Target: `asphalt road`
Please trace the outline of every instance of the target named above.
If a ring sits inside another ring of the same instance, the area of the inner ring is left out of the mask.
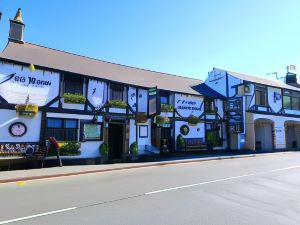
[[[35,225],[53,224],[58,225],[72,224],[85,225],[93,224],[102,225],[114,224],[127,225],[155,224],[160,225],[186,225],[190,224],[201,225],[214,225],[218,224],[231,225],[251,224],[274,225],[278,224],[285,225],[300,224],[300,153],[284,153],[238,159],[222,160],[144,168],[51,179],[30,181],[24,183],[0,184],[0,224]]]

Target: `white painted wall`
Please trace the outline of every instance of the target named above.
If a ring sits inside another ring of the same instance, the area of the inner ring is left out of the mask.
[[[280,149],[280,148],[284,148],[286,147],[285,134],[285,122],[288,121],[293,121],[300,122],[300,118],[288,117],[271,115],[255,114],[253,114],[253,122],[257,119],[263,118],[272,120],[274,122],[275,138],[275,148]]]
[[[17,142],[15,143],[22,142],[39,142],[40,131],[41,125],[41,115],[40,111],[34,118],[28,118],[20,117],[22,118],[17,117],[16,112],[15,110],[11,110],[1,109],[0,112],[0,142]],[[25,135],[21,137],[16,137],[12,136],[9,132],[9,128],[11,124],[15,123],[16,122],[21,122],[25,124],[27,128],[27,131]]]
[[[196,126],[190,126],[187,122],[183,121],[175,121],[175,140],[180,133],[180,127],[184,125],[185,125],[189,126],[190,130],[190,132],[186,135],[182,137],[186,138],[204,138],[205,141],[205,124],[203,123],[198,123],[198,125]],[[199,127],[199,131],[197,130]]]
[[[214,90],[218,92],[224,96],[228,95],[227,94],[226,89],[226,71],[217,69],[215,69],[210,72],[208,72],[208,76],[205,82],[206,86],[207,85]]]
[[[148,104],[148,91],[145,89],[138,89],[138,112],[146,112],[147,114]]]
[[[144,154],[145,152],[144,153],[145,148],[151,148],[151,119],[147,119],[149,120],[147,122],[142,124],[138,124],[138,126],[143,125],[147,125],[148,127],[148,137],[143,138],[139,137],[139,126],[138,129],[138,142],[139,150],[139,154]]]

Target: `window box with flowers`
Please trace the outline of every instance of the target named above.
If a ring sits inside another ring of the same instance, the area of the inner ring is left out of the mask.
[[[18,116],[28,117],[31,118],[37,115],[38,111],[38,105],[30,103],[28,104],[22,104],[16,105],[16,107],[15,108]]]
[[[161,112],[173,112],[174,111],[174,107],[172,105],[168,104],[161,104]]]

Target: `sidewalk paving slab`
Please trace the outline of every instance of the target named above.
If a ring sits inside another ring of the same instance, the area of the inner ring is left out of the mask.
[[[87,174],[105,172],[122,170],[142,168],[157,166],[169,165],[183,163],[192,163],[208,161],[217,160],[227,159],[244,158],[274,154],[284,154],[288,152],[272,152],[274,153],[244,154],[232,154],[210,155],[211,156],[205,155],[185,157],[164,157],[159,161],[154,162],[132,163],[103,164],[97,165],[87,165],[73,166],[55,167],[39,169],[18,170],[10,171],[6,171],[0,172],[0,184],[22,181],[34,180],[52,178],[59,177],[80,175]]]

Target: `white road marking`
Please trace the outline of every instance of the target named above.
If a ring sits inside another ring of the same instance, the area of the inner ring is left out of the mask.
[[[45,216],[59,213],[73,210],[77,209],[77,207],[73,207],[69,208],[53,211],[45,213],[38,214],[30,216],[24,217],[22,217],[14,219],[3,221],[0,222],[0,225],[5,224],[16,222],[29,219]]]
[[[253,176],[266,174],[276,172],[300,168],[300,165],[298,165],[294,166],[271,170],[263,172],[260,172],[247,174],[236,176],[225,178],[218,179],[204,182],[197,183],[186,185],[169,188],[145,193],[140,195],[139,196],[156,194],[164,192],[170,191],[187,188],[191,187],[204,185],[207,184],[220,182],[230,180],[232,180],[240,178]],[[4,221],[0,221],[0,225],[7,224],[20,221],[26,220],[39,217],[46,216],[50,215],[78,209],[87,207],[92,206],[99,205],[97,204],[93,204],[91,205],[84,206],[78,207],[73,207],[54,211],[43,213],[25,217],[22,217],[14,219]],[[124,199],[128,199],[131,197],[126,197],[128,198],[124,198]]]
[[[288,167],[284,168],[276,169],[263,172],[254,173],[242,175],[225,178],[203,182],[186,185],[180,186],[164,189],[159,190],[145,193],[145,195],[148,195],[160,193],[170,191],[181,189],[188,188],[196,186],[199,186],[207,184],[220,182],[224,181],[237,179],[240,178],[252,176],[266,174],[276,172],[293,169],[300,168],[300,164],[296,166]]]

